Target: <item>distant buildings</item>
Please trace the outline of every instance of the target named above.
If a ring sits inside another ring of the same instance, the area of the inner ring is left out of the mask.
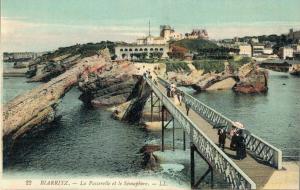
[[[268,55],[272,55],[273,53],[273,49],[271,48],[265,47],[263,51],[263,54]]]
[[[208,40],[209,39],[207,31],[204,29],[193,29],[191,33],[186,33],[185,36],[187,39],[204,39]]]
[[[10,53],[8,52],[4,52],[3,55],[3,61],[9,61],[7,62],[12,61],[12,62],[19,61],[27,61],[32,60],[49,52],[14,52]]]
[[[141,38],[138,38],[137,40],[137,44],[140,45],[148,45],[157,44],[155,45],[161,44],[165,44],[166,42],[164,38],[162,37],[156,37],[149,35],[149,36]]]
[[[240,52],[239,50],[239,55],[241,55],[247,57],[252,57],[252,46],[249,44],[241,44],[240,46],[239,44],[239,48]]]
[[[153,45],[153,44],[157,45],[166,44],[168,41],[173,40],[179,40],[183,39],[183,35],[181,33],[175,32],[175,30],[168,25],[161,25],[160,28],[160,36],[155,37],[150,34],[150,31],[148,36],[140,38],[137,39],[137,44],[140,45]]]
[[[121,60],[125,59],[132,60],[136,59],[145,58],[153,56],[153,57],[157,56],[160,58],[166,58],[168,57],[167,53],[169,52],[169,45],[167,44],[124,44],[122,45],[118,45],[115,49],[115,55],[117,56],[116,59]]]
[[[282,59],[286,59],[293,58],[293,54],[294,52],[293,48],[289,47],[283,47],[279,48],[278,56]]]
[[[287,39],[293,40],[295,43],[296,41],[299,42],[300,40],[300,30],[298,31],[293,31],[293,29],[290,29],[288,34],[287,35]]]
[[[255,56],[253,57],[261,55],[264,53],[264,49],[265,45],[261,43],[253,43],[251,44],[252,48],[252,56]]]
[[[181,33],[175,32],[175,30],[168,25],[161,25],[160,28],[160,37],[164,38],[166,41],[173,40],[179,40],[183,39],[183,35]]]
[[[176,40],[174,41],[180,40],[185,38],[190,39],[208,39],[208,34],[206,30],[202,29],[198,30],[194,29],[191,33],[187,33],[185,36],[180,33],[175,31],[171,26],[167,25],[160,25],[160,36],[152,36],[150,33],[150,22],[149,24],[149,32],[148,36],[136,39],[136,43],[124,44],[123,42],[116,46],[115,51],[116,59],[122,60],[123,59],[128,59],[128,60],[153,57],[166,58],[168,57],[169,47],[169,41]]]
[[[239,45],[239,55],[249,57],[254,57],[259,58],[259,57],[264,59],[267,58],[276,57],[276,55],[274,55],[273,50],[271,47],[269,47],[263,43],[250,43],[252,44],[246,43],[241,43],[237,42],[235,43]]]

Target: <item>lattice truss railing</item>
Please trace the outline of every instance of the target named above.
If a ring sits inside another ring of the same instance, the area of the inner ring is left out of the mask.
[[[213,142],[184,114],[181,110],[179,110],[167,96],[161,92],[159,88],[149,79],[145,77],[145,79],[151,87],[153,91],[163,104],[170,113],[177,121],[191,138],[191,140],[197,148],[206,159],[214,168],[217,171],[223,176],[225,180],[231,184],[233,189],[255,189],[256,185],[234,162]]]
[[[278,169],[282,169],[282,151],[265,141],[253,134],[248,130],[244,130],[244,138],[245,136],[247,150],[254,156],[258,159],[263,161]],[[183,102],[201,116],[207,121],[214,126],[226,126],[228,132],[231,130],[233,121],[229,119],[223,115],[212,108],[206,105],[199,100],[188,94],[182,91],[181,92],[183,95]],[[161,78],[158,78],[159,82],[164,86],[170,85],[168,82]]]

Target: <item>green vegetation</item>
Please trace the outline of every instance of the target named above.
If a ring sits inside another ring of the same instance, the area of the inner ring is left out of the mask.
[[[95,55],[99,52],[99,50],[103,49],[106,47],[108,48],[112,56],[114,53],[115,43],[108,41],[101,41],[103,42],[96,43],[78,44],[71,46],[65,47],[61,47],[56,50],[55,51],[42,56],[41,59],[48,60],[50,60],[56,57],[62,56],[65,55],[70,54],[68,57],[74,56],[80,54],[81,58],[87,57]]]
[[[183,59],[186,52],[191,52],[195,53],[193,59],[221,59],[219,60],[226,59],[231,59],[232,57],[229,53],[231,52],[238,53],[239,49],[220,47],[212,41],[200,39],[182,39],[184,40],[175,41],[171,42],[172,52],[168,53],[171,58]]]
[[[198,39],[184,39],[182,40],[171,42],[171,45],[173,45],[185,48],[189,50],[190,51],[198,51],[200,49],[210,49],[219,47],[214,43],[208,40]]]
[[[213,72],[219,73],[224,71],[224,61],[226,60],[215,60],[209,59],[206,59],[202,60],[196,60],[192,62],[192,63],[198,71],[199,70],[203,70],[205,74],[206,73]]]
[[[223,72],[225,67],[224,64],[227,60],[221,60],[209,59],[206,59],[202,60],[196,60],[192,62],[192,63],[198,71],[199,70],[204,70],[204,73],[214,72],[219,73]],[[251,62],[252,59],[249,57],[243,57],[237,56],[233,58],[228,60],[229,63],[235,72],[236,71],[242,66],[247,63]]]
[[[245,64],[246,64],[252,61],[252,58],[250,57],[236,57],[233,59],[228,60],[229,64],[231,65],[235,72],[236,70],[237,72],[238,68],[239,68]]]
[[[166,63],[165,61],[166,67],[166,72],[174,71],[175,72],[183,71],[184,72],[190,72],[190,68],[188,66],[186,62],[182,61],[167,61]]]

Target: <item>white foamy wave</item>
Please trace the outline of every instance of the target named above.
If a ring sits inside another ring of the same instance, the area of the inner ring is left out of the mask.
[[[180,164],[160,164],[160,165],[163,170],[163,172],[170,173],[179,172],[183,170],[184,169],[184,165]]]

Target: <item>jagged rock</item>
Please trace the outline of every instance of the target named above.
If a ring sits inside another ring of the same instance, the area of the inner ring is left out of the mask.
[[[108,95],[95,98],[91,101],[92,106],[95,107],[107,106],[120,104],[126,102],[128,97],[129,97],[130,93],[132,89],[128,89],[129,92],[127,93],[117,94],[119,95],[110,94]]]
[[[228,63],[230,62],[225,61],[227,62],[224,62],[225,67],[224,70],[224,74],[228,76],[233,76],[234,74],[234,69],[232,65],[230,64]]]
[[[16,139],[20,137],[32,129],[45,124],[53,121],[55,117],[55,107],[60,99],[73,85],[77,83],[80,76],[83,72],[87,72],[96,68],[101,68],[108,64],[105,59],[100,56],[93,56],[82,60],[78,63],[75,66],[59,76],[53,79],[47,83],[43,84],[32,90],[24,94],[18,96],[11,101],[4,105],[3,110],[3,132],[4,156],[7,156],[11,147]]]
[[[108,109],[110,111],[113,113],[112,116],[113,118],[118,120],[122,120],[122,119],[128,108],[131,103],[132,99],[131,101],[128,101],[117,106],[114,106]]]
[[[151,93],[151,89],[145,80],[144,81],[142,77],[136,84],[134,88],[134,90],[130,96],[131,99],[134,98],[128,108],[124,115],[122,120],[132,123],[140,122],[141,117],[142,119],[143,111],[144,107]]]
[[[300,64],[299,63],[297,64],[292,64],[289,69],[289,73],[293,75],[300,75]]]
[[[140,152],[143,153],[143,160],[142,165],[145,169],[150,170],[155,170],[159,167],[159,163],[157,158],[156,157],[153,153],[154,152],[160,150],[160,146],[158,145],[146,145],[141,148]]]
[[[107,106],[120,104],[130,100],[133,98],[134,88],[136,84],[142,77],[137,75],[135,75],[136,71],[136,67],[134,65],[127,62],[121,63],[114,63],[111,65],[105,67],[100,71],[94,72],[93,75],[83,75],[79,83],[79,89],[83,92],[80,99],[87,104],[90,104],[95,107]]]
[[[202,91],[207,89],[210,86],[217,82],[222,80],[220,75],[208,73],[204,75],[199,79],[200,80],[196,83],[191,85],[192,88],[198,91]]]
[[[167,73],[169,81],[178,84],[176,85],[184,86],[188,86],[192,85],[196,83],[201,79],[203,72],[202,70],[192,70],[192,72],[188,74],[186,73],[169,72]]]
[[[36,68],[29,71],[33,72],[31,78],[27,81],[30,82],[46,82],[59,75],[63,73],[79,62],[81,60],[79,55],[70,56],[70,54],[67,54],[62,56],[56,57],[51,60],[47,61],[42,61],[38,60],[34,63],[31,64],[31,67],[35,67]]]
[[[240,81],[238,82],[234,88],[234,91],[244,93],[253,93],[266,92],[268,89],[268,74],[267,70],[258,68],[254,63],[249,63],[240,68],[238,75]]]
[[[212,85],[206,89],[207,91],[214,90],[226,90],[231,89],[235,86],[236,82],[236,81],[233,77],[229,77],[229,78],[222,80],[219,82],[217,82]]]

